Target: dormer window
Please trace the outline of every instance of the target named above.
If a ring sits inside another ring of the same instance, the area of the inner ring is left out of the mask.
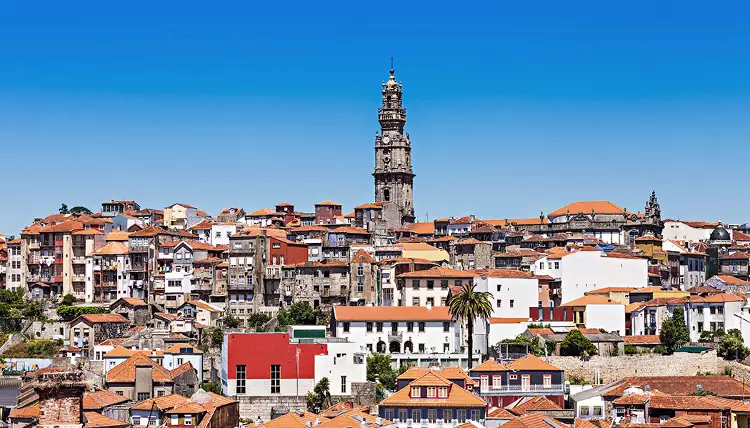
[[[420,398],[421,396],[421,388],[419,387],[412,387],[411,390],[411,398]]]
[[[436,396],[436,387],[427,387],[427,398],[435,398]]]
[[[446,387],[440,387],[439,390],[439,398],[447,398],[448,396],[448,388]]]

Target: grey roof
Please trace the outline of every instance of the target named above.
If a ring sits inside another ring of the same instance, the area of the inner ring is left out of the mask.
[[[721,223],[719,223],[714,230],[710,233],[710,241],[730,241],[731,239],[729,232],[727,231]]]
[[[603,395],[603,394],[616,387],[622,382],[622,379],[615,381],[579,392],[570,396],[571,399],[576,402]]]

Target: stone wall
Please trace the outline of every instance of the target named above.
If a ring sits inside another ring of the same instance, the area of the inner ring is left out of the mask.
[[[668,356],[651,354],[611,357],[593,356],[587,362],[575,357],[567,357],[553,356],[544,358],[544,360],[564,370],[567,379],[571,376],[583,379],[588,382],[594,382],[597,372],[602,383],[610,382],[628,376],[664,376],[695,375],[699,372],[711,372],[719,374],[723,372],[727,362],[717,356],[715,350],[702,354],[694,354],[680,353]],[[739,366],[736,370],[737,373],[746,373],[750,381],[750,369],[737,363],[733,363],[732,367]]]
[[[376,399],[376,386],[375,382],[352,382],[351,387],[351,396],[347,397],[339,397],[336,401],[352,400],[356,403],[367,405],[373,405],[377,404]]]
[[[34,321],[26,333],[30,337],[36,339],[46,339],[50,340],[62,338],[64,340],[68,338],[68,323],[63,321],[55,322],[50,322]]]
[[[266,396],[257,396],[253,397],[241,396],[234,397],[239,403],[239,414],[240,418],[251,420],[256,423],[259,418],[263,422],[268,422],[271,418],[273,409],[287,408],[289,411],[302,410],[307,410],[307,404],[305,396],[296,397],[294,396],[276,396],[272,397]]]

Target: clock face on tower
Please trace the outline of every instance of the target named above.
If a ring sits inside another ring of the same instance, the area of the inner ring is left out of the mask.
[[[382,140],[384,144],[388,145],[389,143],[390,145],[390,138],[388,136],[384,136]]]

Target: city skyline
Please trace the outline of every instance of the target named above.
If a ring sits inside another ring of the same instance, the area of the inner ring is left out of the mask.
[[[23,5],[7,6],[8,24],[0,28],[0,36],[15,43],[0,47],[6,65],[0,71],[0,140],[5,150],[5,174],[12,179],[0,208],[0,233],[15,234],[35,218],[55,212],[61,203],[86,206],[96,212],[105,199],[134,199],[144,206],[160,208],[176,202],[190,203],[214,215],[227,206],[240,206],[251,211],[286,200],[309,212],[314,203],[328,198],[344,204],[344,211],[373,200],[373,137],[376,131],[381,81],[387,80],[390,57],[395,57],[396,76],[403,84],[414,157],[414,203],[417,219],[474,214],[479,218],[536,217],[574,201],[607,199],[633,212],[641,211],[652,189],[656,189],[665,218],[743,223],[750,203],[741,199],[704,203],[722,184],[744,183],[743,171],[724,158],[741,149],[750,133],[745,119],[750,112],[747,53],[749,33],[739,18],[745,5],[705,10],[696,2],[686,2],[678,15],[669,7],[636,2],[626,7],[554,7],[534,14],[524,5],[489,6],[485,17],[436,7],[427,22],[412,19],[424,11],[404,4],[396,22],[386,19],[378,8],[363,7],[345,22],[335,11],[296,10],[285,17],[272,5],[203,11],[189,3],[176,15],[165,5],[140,15],[138,5],[129,10],[64,8],[53,3],[34,11]],[[709,155],[719,158],[719,165],[705,161]]]

